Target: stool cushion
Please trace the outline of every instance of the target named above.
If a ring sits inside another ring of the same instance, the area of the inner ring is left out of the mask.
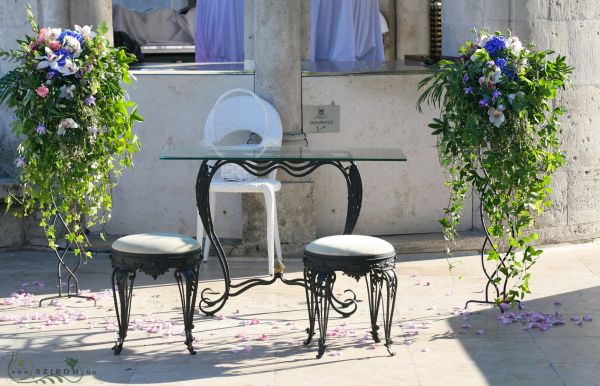
[[[200,250],[202,245],[195,239],[185,235],[173,233],[146,233],[144,234],[136,234],[122,237],[113,242],[112,247],[113,251],[136,254],[158,254],[162,255],[185,254]]]
[[[370,236],[358,235],[337,235],[320,238],[311,242],[306,246],[305,251],[308,255],[328,257],[334,258],[339,257],[391,257],[395,256],[395,249],[390,243],[382,239]]]

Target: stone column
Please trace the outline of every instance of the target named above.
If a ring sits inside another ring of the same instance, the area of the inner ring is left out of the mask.
[[[254,37],[255,89],[256,93],[274,105],[281,117],[284,134],[284,145],[304,145],[301,123],[301,59],[307,43],[302,40],[303,21],[303,9],[307,6],[301,2],[309,0],[254,0]],[[307,179],[301,180],[287,176],[284,172],[280,172],[277,177],[284,182],[281,190],[277,195],[277,203],[280,235],[284,255],[300,255],[306,242],[314,238],[316,231],[313,197],[313,183]],[[265,210],[262,196],[244,194],[242,198],[243,218],[244,216],[242,253],[265,255],[266,251],[265,236]]]
[[[515,12],[515,17],[521,16],[517,19],[522,26],[523,34],[530,30],[530,36],[525,35],[525,40],[531,40],[537,45],[537,49],[549,49],[566,56],[567,63],[575,67],[572,83],[565,91],[560,93],[558,102],[568,110],[563,118],[563,150],[567,158],[566,166],[558,171],[553,181],[553,206],[538,223],[540,238],[544,243],[591,239],[600,237],[600,159],[600,134],[598,130],[600,123],[600,58],[597,54],[600,50],[599,32],[600,28],[600,4],[597,0],[561,1],[544,2],[529,0],[525,2],[525,12]],[[525,21],[522,15],[527,15]]]
[[[403,61],[405,55],[429,55],[429,8],[430,2],[427,0],[396,0],[396,46],[396,58]]]

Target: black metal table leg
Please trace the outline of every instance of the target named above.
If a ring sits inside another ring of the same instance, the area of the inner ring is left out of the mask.
[[[201,164],[198,174],[196,184],[196,196],[198,212],[207,235],[215,249],[221,266],[225,288],[222,293],[217,293],[208,288],[203,289],[200,294],[199,307],[200,311],[209,316],[214,314],[221,310],[230,297],[237,296],[255,286],[269,285],[279,280],[288,285],[308,286],[303,279],[285,280],[281,271],[268,280],[258,278],[246,280],[239,283],[232,283],[228,262],[221,243],[215,232],[210,209],[210,184],[218,169],[227,164],[236,164],[252,175],[260,177],[265,176],[274,170],[279,169],[294,177],[304,177],[323,165],[331,165],[337,168],[344,176],[348,192],[347,200],[348,202],[344,234],[352,234],[359,216],[362,202],[362,183],[359,171],[354,162],[349,162],[347,167],[340,161],[325,160],[303,161],[288,161],[280,160],[257,162],[245,160],[217,160],[212,165],[205,159]],[[334,310],[344,317],[351,316],[356,310],[355,296],[352,292],[352,298],[344,301],[340,301],[332,295],[329,300]]]
[[[194,339],[192,333],[193,327],[194,329],[193,319],[198,283],[198,266],[175,270],[174,275],[178,285],[181,300],[186,338],[185,344],[192,355],[197,354],[193,347],[193,343]]]
[[[119,355],[122,350],[122,347],[127,334],[128,327],[131,308],[131,303],[133,286],[136,275],[136,272],[122,269],[114,269],[112,277],[112,286],[114,302],[119,331],[118,332],[118,339],[112,349],[115,355]]]

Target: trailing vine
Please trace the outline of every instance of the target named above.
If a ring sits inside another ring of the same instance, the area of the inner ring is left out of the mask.
[[[497,264],[490,280],[499,290],[496,294],[496,303],[513,302],[524,298],[529,292],[530,269],[543,252],[534,246],[539,235],[531,231],[535,218],[551,205],[550,199],[552,174],[566,162],[561,146],[559,117],[565,112],[561,106],[551,106],[558,90],[564,88],[572,68],[566,64],[565,58],[550,51],[533,51],[531,45],[525,47],[517,37],[497,32],[493,35],[483,31],[476,34],[476,40],[461,47],[459,61],[442,60],[438,64],[436,73],[420,82],[419,89],[423,91],[417,103],[419,111],[425,102],[441,109],[440,116],[429,125],[437,139],[437,146],[442,166],[447,173],[447,185],[450,190],[449,202],[440,221],[446,241],[454,241],[465,199],[471,190],[480,198],[485,231],[491,243],[487,251],[487,259]]]
[[[12,127],[20,142],[15,163],[20,170],[20,189],[7,197],[8,208],[15,202],[23,206],[17,215],[29,215],[38,210],[41,216],[40,226],[44,229],[50,248],[57,249],[57,219],[64,223],[66,240],[75,245],[74,254],[92,256],[86,249],[89,245],[85,229],[105,222],[110,218],[111,192],[123,168],[132,166],[132,155],[139,150],[138,138],[131,132],[134,121],[142,121],[133,102],[128,101],[122,83],[131,83],[128,66],[135,58],[121,50],[110,47],[107,39],[103,36],[108,30],[105,24],[100,25],[96,33],[88,26],[75,26],[74,30],[39,27],[29,6],[26,16],[34,34],[18,41],[20,48],[9,52],[0,50],[0,56],[16,62],[17,66],[0,78],[0,103],[6,102],[16,116]]]

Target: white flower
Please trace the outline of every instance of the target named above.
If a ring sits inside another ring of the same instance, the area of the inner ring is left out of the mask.
[[[64,135],[66,131],[66,129],[71,128],[77,128],[80,126],[71,118],[65,118],[59,123],[58,128],[58,132],[57,130],[58,135]]]
[[[63,31],[59,28],[50,28],[47,33],[46,38],[49,40],[57,40],[62,32]]]
[[[519,73],[525,68],[529,65],[528,60],[525,58],[523,58],[516,63],[515,68],[516,72]]]
[[[66,58],[64,66],[58,66],[56,69],[61,73],[65,75],[71,75],[75,74],[78,70],[78,68],[75,63],[71,60]]]
[[[60,88],[60,92],[59,96],[60,98],[71,99],[74,97],[74,91],[76,88],[75,84],[70,86],[64,85]]]
[[[62,43],[62,47],[68,52],[72,54],[74,58],[78,58],[82,52],[81,47],[80,41],[76,38],[72,36],[66,35],[63,39]]]
[[[483,34],[478,38],[478,39],[476,42],[477,45],[481,47],[481,46],[485,45],[485,43],[489,40],[490,36],[491,35]]]
[[[88,38],[93,39],[97,34],[91,30],[92,26],[86,25],[82,27],[78,25],[75,25],[75,30],[81,35],[85,38]]]
[[[49,47],[45,47],[46,56],[36,55],[36,59],[41,61],[37,64],[37,69],[41,69],[49,67],[53,69],[58,69],[58,60],[62,59],[63,55],[56,55]]]
[[[522,43],[518,37],[514,36],[512,36],[509,41],[510,41],[510,49],[513,54],[518,56],[519,55],[523,48],[523,47]]]
[[[497,66],[495,66],[493,70],[493,72],[490,76],[490,81],[492,84],[496,84],[502,81],[502,74],[501,69]]]
[[[513,104],[515,99],[520,99],[524,97],[525,96],[524,92],[520,91],[515,94],[510,94],[508,95],[508,99],[511,104]]]
[[[492,124],[498,128],[505,122],[505,117],[501,109],[490,108],[488,111],[489,120]]]

